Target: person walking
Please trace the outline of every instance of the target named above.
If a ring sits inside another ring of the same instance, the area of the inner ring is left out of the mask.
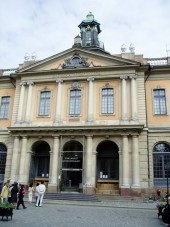
[[[37,185],[38,197],[36,204],[36,207],[38,207],[38,203],[40,208],[42,205],[42,203],[45,191],[46,191],[46,188],[44,184],[44,181],[41,181],[41,183],[38,187]]]
[[[9,191],[8,184],[9,183],[5,182],[1,192],[1,199],[2,203],[5,202],[9,201],[8,200]]]
[[[33,183],[31,183],[28,189],[28,199],[31,204],[32,202],[33,194],[34,188],[33,187]]]
[[[18,187],[18,183],[17,182],[13,182],[15,183],[11,186],[11,204],[12,202],[15,206],[17,203],[18,198],[17,195],[19,191]]]
[[[24,185],[21,185],[21,187],[19,191],[18,200],[16,209],[19,209],[20,203],[23,207],[23,209],[24,209],[28,208],[26,207],[23,200],[25,192]]]
[[[37,183],[36,185],[35,192],[35,196],[36,202],[37,204],[38,196],[38,189],[39,183]],[[39,204],[38,203],[38,205],[39,205]]]

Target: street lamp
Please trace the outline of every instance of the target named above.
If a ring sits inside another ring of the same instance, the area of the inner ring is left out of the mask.
[[[169,192],[169,173],[170,163],[166,163],[165,167],[166,171],[167,183],[167,198],[168,200]]]

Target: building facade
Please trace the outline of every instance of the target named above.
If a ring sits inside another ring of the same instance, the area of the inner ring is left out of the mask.
[[[88,194],[104,194],[142,196],[149,195],[158,188],[166,190],[170,158],[170,122],[168,101],[170,97],[170,58],[147,59],[140,55],[135,55],[133,45],[128,53],[122,49],[122,53],[118,55],[112,55],[104,49],[104,45],[99,41],[100,25],[90,12],[79,26],[81,36],[75,37],[73,47],[60,53],[40,61],[28,60],[19,65],[18,69],[0,70],[0,173],[1,181],[5,181],[9,178],[13,181],[17,181],[26,185],[31,182],[35,183],[43,178],[50,192],[77,191]]]

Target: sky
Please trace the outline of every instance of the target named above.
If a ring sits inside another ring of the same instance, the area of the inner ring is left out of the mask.
[[[99,36],[99,40],[104,42],[105,50],[113,54],[121,54],[121,45],[125,43],[128,53],[131,42],[135,47],[135,54],[142,54],[147,58],[167,57],[170,53],[170,0],[151,0],[147,1],[141,0],[0,0],[0,69],[4,69],[17,67],[24,62],[24,58],[27,53],[29,56],[36,55],[36,60],[41,60],[73,47],[74,39],[80,32],[78,26],[86,17],[89,12],[92,12],[96,20],[100,23],[100,27],[102,31]]]

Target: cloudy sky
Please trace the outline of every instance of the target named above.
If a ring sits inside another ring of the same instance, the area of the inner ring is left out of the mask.
[[[122,44],[126,45],[128,50],[130,44],[133,43],[135,47],[135,54],[144,54],[144,57],[166,57],[167,53],[166,49],[170,49],[170,0],[151,0],[147,1],[141,0],[1,0],[0,11],[0,69],[16,67],[24,61],[24,57],[27,52],[30,56],[35,51],[38,60],[45,58],[72,47],[74,41],[74,37],[80,33],[78,26],[81,22],[85,18],[89,11],[93,13],[96,19],[101,25],[101,32],[99,36],[100,41],[104,42],[105,49],[112,54],[117,54],[122,53],[120,49]]]

